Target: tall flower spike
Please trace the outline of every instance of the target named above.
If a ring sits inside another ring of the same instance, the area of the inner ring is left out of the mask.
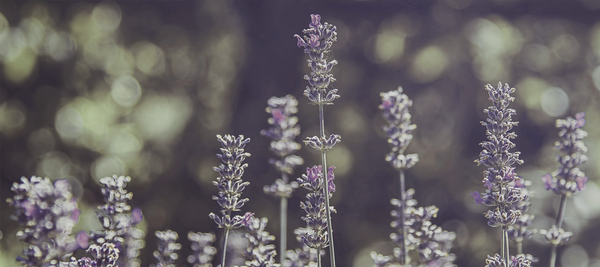
[[[471,194],[477,203],[482,203],[494,208],[484,213],[488,221],[488,225],[492,227],[500,227],[502,231],[502,237],[501,256],[504,262],[510,262],[508,234],[508,230],[520,219],[524,209],[519,208],[519,203],[524,201],[526,197],[523,193],[522,181],[512,166],[516,163],[520,164],[524,162],[519,157],[520,152],[509,152],[516,146],[512,141],[517,135],[510,130],[519,123],[511,119],[517,112],[509,107],[510,103],[516,100],[510,95],[517,90],[506,84],[499,83],[497,89],[488,84],[485,88],[493,105],[483,110],[488,116],[487,120],[480,123],[486,128],[487,140],[479,144],[484,148],[476,161],[478,165],[483,165],[488,168],[483,172],[484,176],[483,183],[486,188],[486,192],[481,194],[477,192]]]
[[[312,104],[318,105],[319,109],[319,136],[309,137],[304,143],[321,152],[321,164],[323,173],[322,186],[325,203],[325,214],[327,221],[326,227],[329,242],[330,266],[335,267],[335,252],[333,238],[333,232],[330,211],[329,213],[330,205],[329,201],[330,195],[329,186],[325,183],[329,180],[327,170],[328,172],[326,152],[341,140],[340,135],[332,134],[327,139],[325,134],[324,111],[324,105],[332,105],[334,100],[339,97],[337,89],[329,89],[330,84],[336,80],[331,73],[332,68],[337,64],[337,60],[328,61],[327,54],[330,53],[333,42],[337,40],[337,36],[336,27],[326,22],[322,24],[320,15],[312,13],[309,28],[304,30],[304,36],[295,35],[298,41],[298,47],[304,47],[304,52],[309,55],[308,65],[311,69],[310,75],[303,76],[309,83],[304,93]],[[321,267],[320,257],[318,264]]]
[[[178,252],[181,248],[181,244],[177,243],[178,235],[176,232],[169,230],[165,231],[159,231],[155,232],[158,239],[157,243],[158,249],[153,252],[153,256],[157,259],[157,264],[151,264],[150,267],[175,267],[175,262],[178,258]]]
[[[585,189],[585,184],[588,179],[579,167],[583,164],[587,162],[588,158],[585,154],[587,148],[583,142],[583,138],[587,137],[587,132],[581,129],[585,124],[585,113],[577,113],[575,118],[569,117],[565,119],[557,119],[556,126],[559,130],[559,136],[562,140],[555,142],[555,149],[561,152],[562,155],[556,155],[557,160],[560,165],[558,169],[551,174],[547,174],[542,177],[546,190],[551,190],[556,194],[561,196],[561,201],[559,210],[555,224],[550,230],[541,230],[540,232],[545,235],[546,239],[552,246],[550,263],[550,267],[555,267],[557,246],[568,240],[572,233],[566,231],[561,228],[563,221],[567,197],[573,196]]]
[[[262,130],[261,134],[271,138],[270,149],[278,158],[270,159],[269,163],[274,165],[282,177],[276,180],[274,184],[270,186],[264,185],[264,193],[280,198],[280,262],[285,261],[285,254],[287,243],[287,217],[288,199],[296,188],[298,188],[298,183],[294,181],[289,182],[289,175],[293,173],[293,169],[297,166],[303,164],[303,159],[293,154],[301,148],[300,144],[295,142],[295,138],[300,134],[300,128],[297,124],[298,120],[296,116],[298,102],[294,96],[290,95],[281,98],[271,97],[268,101],[268,106],[265,110],[273,116],[267,122],[273,126],[266,130]]]
[[[213,258],[217,251],[212,245],[216,238],[214,234],[210,233],[200,233],[188,232],[188,239],[191,243],[191,247],[193,252],[188,256],[187,261],[189,263],[194,267],[212,267],[211,262]]]
[[[339,97],[337,93],[337,89],[328,90],[329,85],[336,80],[330,72],[338,62],[335,60],[328,61],[326,55],[331,52],[332,43],[337,41],[337,37],[336,26],[327,23],[321,24],[321,17],[317,14],[311,14],[311,22],[308,29],[303,30],[304,36],[294,35],[298,41],[297,43],[298,47],[304,47],[304,52],[309,55],[308,65],[311,69],[310,76],[305,74],[304,78],[309,84],[303,94],[308,97],[312,104],[320,104],[331,105],[335,99]]]
[[[274,244],[269,244],[276,238],[265,230],[268,220],[267,218],[262,218],[248,217],[248,223],[244,225],[247,231],[244,235],[248,242],[248,246],[245,252],[245,260],[246,258],[245,266],[250,267],[278,267],[282,265],[275,263],[275,256],[277,255]]]
[[[308,224],[306,230],[301,234],[304,244],[319,251],[329,246],[329,240],[327,230],[327,208],[325,202],[325,196],[323,192],[323,181],[322,168],[320,165],[307,168],[306,173],[297,179],[300,186],[308,190],[309,192],[306,196],[306,200],[300,203],[300,207],[306,212],[306,216],[301,218]],[[329,167],[328,186],[331,192],[335,191],[335,186],[333,182],[334,177],[333,172],[334,167]],[[334,208],[330,206],[330,211],[336,212]]]
[[[106,242],[112,243],[118,247],[121,254],[119,256],[119,264],[124,265],[131,261],[138,262],[137,257],[139,253],[139,249],[143,246],[143,232],[133,227],[143,220],[143,216],[139,208],[131,209],[127,202],[132,199],[133,194],[125,189],[131,180],[130,176],[120,176],[114,175],[110,177],[104,177],[99,180],[100,184],[104,186],[101,190],[105,203],[106,204],[98,206],[97,216],[104,229],[100,232],[92,232],[91,237],[96,243],[100,245]]]
[[[247,219],[245,216],[236,215],[232,218],[232,212],[239,211],[248,200],[247,198],[241,199],[241,193],[249,183],[241,180],[244,171],[248,164],[244,163],[245,158],[250,156],[250,153],[244,151],[245,145],[250,142],[250,138],[246,138],[242,135],[236,137],[229,135],[222,136],[217,134],[217,138],[223,147],[220,148],[221,154],[216,155],[223,163],[213,169],[220,174],[213,183],[219,190],[218,196],[212,196],[222,208],[221,211],[222,217],[210,212],[209,217],[215,221],[219,228],[225,228],[225,235],[224,240],[221,266],[225,266],[228,236],[231,229],[235,229],[241,227]]]
[[[313,266],[317,264],[318,259],[320,256],[318,250],[314,248],[307,246],[303,240],[303,237],[307,230],[306,228],[298,228],[294,231],[297,240],[301,247],[294,250],[287,250],[287,259],[282,264],[282,266],[287,267],[298,267]]]
[[[29,244],[23,251],[24,256],[17,257],[17,261],[26,266],[37,266],[56,265],[61,261],[67,261],[75,250],[88,247],[88,235],[84,232],[80,232],[75,238],[71,235],[74,225],[78,222],[80,212],[77,207],[77,202],[69,190],[69,184],[67,180],[57,180],[53,183],[47,178],[33,176],[29,179],[22,177],[20,183],[14,183],[11,189],[15,194],[13,198],[6,201],[15,208],[15,212],[11,217],[26,228],[17,232],[17,238]]]
[[[412,132],[416,129],[416,125],[411,123],[411,115],[408,110],[413,103],[403,91],[402,86],[395,90],[381,93],[382,103],[379,107],[383,112],[383,115],[389,125],[382,127],[389,137],[388,142],[390,144],[392,151],[386,155],[386,161],[390,162],[396,170],[404,169],[408,169],[418,162],[418,155],[414,154],[404,155],[404,152],[408,146],[413,137]]]
[[[445,267],[456,266],[452,263],[456,258],[454,254],[450,253],[453,241],[456,237],[456,233],[446,231],[431,222],[432,218],[436,217],[439,209],[435,206],[421,207],[416,207],[417,201],[413,199],[415,190],[411,189],[406,191],[406,203],[403,205],[402,201],[392,198],[391,203],[396,209],[390,212],[395,221],[392,221],[391,226],[396,229],[397,233],[391,233],[390,238],[399,246],[394,249],[392,256],[385,256],[372,251],[371,256],[376,266],[381,267],[398,265],[403,266],[441,266]],[[420,257],[410,259],[407,264],[400,263],[407,260],[408,254],[416,254]],[[405,207],[405,217],[401,216],[403,206]],[[407,249],[406,252],[402,249],[404,243]],[[417,253],[408,253],[413,250]],[[402,237],[406,234],[406,238]]]

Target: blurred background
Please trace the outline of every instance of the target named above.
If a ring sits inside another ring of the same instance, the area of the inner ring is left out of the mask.
[[[183,248],[178,264],[182,267],[190,250],[186,236],[188,231],[214,232],[220,240],[223,234],[207,216],[220,208],[211,198],[218,190],[210,183],[217,175],[211,168],[219,164],[217,134],[243,135],[252,139],[246,150],[252,154],[244,178],[251,183],[243,195],[251,199],[243,209],[271,219],[267,231],[278,233],[278,200],[264,194],[262,188],[279,177],[270,164],[269,140],[258,133],[268,127],[265,109],[268,97],[292,94],[298,98],[302,138],[318,134],[318,110],[301,94],[307,84],[301,77],[309,72],[303,51],[292,36],[307,28],[313,12],[338,27],[338,41],[334,43],[332,56],[340,62],[333,71],[341,98],[325,109],[326,132],[340,134],[343,140],[327,156],[335,167],[337,191],[331,201],[338,211],[333,217],[338,266],[372,266],[370,251],[391,255],[390,198],[399,197],[399,184],[395,170],[383,159],[389,149],[384,132],[379,93],[401,87],[414,102],[411,112],[418,128],[407,152],[419,154],[420,162],[407,173],[407,188],[415,188],[419,205],[437,205],[441,210],[433,222],[458,234],[453,250],[459,266],[483,266],[486,255],[499,252],[500,231],[486,226],[485,207],[476,205],[469,193],[482,189],[483,167],[474,163],[485,137],[483,109],[489,105],[484,85],[506,82],[517,89],[513,106],[517,111],[517,149],[526,163],[516,168],[520,176],[532,181],[534,228],[550,228],[557,213],[559,198],[544,190],[540,177],[557,169],[553,146],[558,137],[554,120],[585,111],[589,162],[582,167],[589,178],[586,191],[568,201],[565,228],[575,233],[569,244],[559,247],[559,265],[573,267],[600,266],[600,36],[600,1],[544,1],[522,0],[492,1],[458,0],[429,1],[401,0],[393,1],[336,1],[329,3],[313,1],[119,1],[115,2],[63,1],[0,2],[0,199],[1,217],[0,266],[13,266],[24,245],[14,237],[19,226],[8,217],[13,211],[4,200],[13,196],[9,187],[21,177],[40,176],[70,180],[82,213],[77,229],[99,230],[95,209],[102,201],[97,179],[117,173],[133,177],[128,189],[135,194],[131,205],[143,209],[146,247],[141,251],[142,267],[154,262],[151,253],[156,249],[154,231],[169,229],[178,231]],[[290,200],[289,232],[305,225],[299,203],[307,191],[299,188]],[[539,266],[547,266],[550,248],[539,234],[525,244],[524,251],[540,258]],[[299,152],[308,167],[320,163],[320,155],[305,147]],[[287,248],[298,247],[292,235]],[[292,177],[299,177],[305,168],[299,168]]]

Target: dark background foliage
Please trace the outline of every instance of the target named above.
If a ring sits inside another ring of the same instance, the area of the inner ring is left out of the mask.
[[[268,140],[258,133],[267,126],[266,100],[272,96],[295,95],[299,101],[299,120],[304,138],[318,133],[318,110],[301,95],[307,83],[301,77],[310,71],[293,35],[308,27],[311,14],[319,13],[324,20],[338,26],[338,41],[334,44],[332,56],[340,62],[333,71],[341,98],[325,110],[326,133],[342,134],[342,141],[328,154],[330,163],[336,166],[336,193],[331,201],[338,211],[333,217],[338,266],[371,266],[369,252],[391,253],[389,199],[399,195],[398,176],[384,158],[389,149],[381,126],[385,123],[379,111],[380,93],[402,87],[415,104],[411,110],[417,129],[408,153],[418,153],[421,161],[407,173],[407,187],[416,189],[415,197],[421,205],[437,205],[441,212],[433,222],[457,233],[454,251],[459,266],[484,266],[485,255],[499,252],[499,230],[486,227],[485,207],[476,206],[469,193],[482,189],[482,168],[474,163],[486,134],[479,122],[485,118],[482,109],[489,105],[483,85],[507,82],[516,89],[517,149],[526,163],[516,169],[521,176],[532,181],[534,228],[549,228],[557,210],[558,199],[544,189],[539,177],[556,169],[552,146],[557,137],[554,120],[586,111],[590,161],[583,167],[589,178],[587,191],[568,202],[566,227],[576,234],[569,244],[558,249],[561,266],[600,266],[600,190],[598,186],[600,151],[600,44],[599,1],[490,1],[456,0],[432,1],[401,0],[395,1],[143,1],[93,2],[58,1],[48,2],[0,2],[0,59],[2,66],[0,85],[0,192],[2,200],[12,196],[10,186],[22,176],[36,175],[70,180],[83,212],[78,229],[99,229],[94,210],[101,201],[98,179],[114,173],[132,176],[133,206],[141,207],[145,216],[146,247],[141,254],[143,267],[152,262],[151,251],[155,249],[154,231],[172,229],[179,233],[184,248],[179,264],[183,266],[189,243],[185,238],[189,230],[223,234],[206,215],[219,209],[211,197],[218,190],[210,183],[216,176],[211,167],[218,165],[216,134],[242,134],[253,139],[246,148],[252,155],[244,178],[252,183],[243,194],[251,200],[243,209],[270,218],[269,232],[278,233],[278,200],[262,194],[262,187],[278,178],[275,170],[269,164]],[[0,260],[3,266],[12,266],[23,245],[14,238],[18,227],[9,217],[12,210],[2,201]],[[547,265],[549,250],[539,235],[525,244],[525,251],[540,258],[539,266]],[[299,203],[305,192],[300,188],[290,200],[289,230],[303,226]],[[319,155],[304,147],[299,153],[308,167],[320,163]],[[287,248],[297,246],[292,236]],[[298,177],[304,170],[299,168],[293,176]]]

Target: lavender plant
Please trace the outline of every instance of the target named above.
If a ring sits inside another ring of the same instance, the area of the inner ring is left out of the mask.
[[[219,190],[218,196],[212,196],[222,208],[221,211],[222,217],[210,212],[209,216],[217,224],[219,228],[225,228],[225,232],[221,266],[226,267],[225,263],[228,237],[230,229],[236,229],[242,226],[244,221],[249,219],[252,215],[247,212],[244,216],[236,215],[232,218],[232,212],[237,211],[249,200],[247,198],[241,199],[241,193],[250,182],[244,182],[241,178],[248,164],[244,163],[245,158],[250,156],[250,153],[244,151],[245,145],[250,142],[249,138],[244,139],[242,135],[235,137],[231,135],[224,135],[226,136],[217,135],[217,139],[222,144],[221,153],[216,155],[223,162],[218,167],[214,167],[214,170],[219,173],[219,177],[213,183]]]
[[[20,183],[14,183],[11,189],[15,194],[13,198],[6,201],[15,208],[15,212],[11,217],[26,228],[17,232],[18,239],[29,244],[23,251],[23,256],[18,256],[17,261],[26,266],[56,266],[60,264],[65,264],[69,261],[69,257],[78,249],[88,247],[88,235],[84,232],[78,233],[75,237],[71,235],[74,226],[78,221],[80,212],[75,199],[69,190],[69,184],[67,180],[57,180],[53,183],[47,178],[33,176],[29,179],[22,177]]]
[[[284,261],[281,266],[288,267],[304,267],[306,266],[313,267],[318,265],[317,262],[320,257],[319,252],[317,249],[309,247],[303,240],[302,238],[306,231],[306,228],[298,228],[294,231],[297,240],[301,248],[297,248],[294,250],[288,250],[286,255],[288,260]]]
[[[381,93],[382,101],[381,107],[384,117],[389,124],[382,129],[388,134],[392,151],[386,155],[386,160],[399,172],[400,188],[400,199],[392,199],[391,203],[398,209],[391,212],[394,219],[391,225],[398,231],[390,235],[391,239],[399,246],[394,249],[394,256],[385,256],[372,251],[371,255],[377,267],[382,267],[397,264],[401,266],[447,266],[453,266],[454,255],[449,253],[456,235],[452,232],[444,231],[429,220],[437,215],[438,208],[434,206],[416,208],[417,201],[413,199],[414,189],[405,190],[405,170],[410,168],[418,162],[418,154],[405,155],[405,151],[413,137],[411,132],[416,128],[416,124],[411,124],[411,116],[408,109],[413,103],[403,92],[402,86],[396,90]],[[419,260],[409,258],[409,250],[414,250],[418,252]]]
[[[476,161],[478,165],[482,164],[488,168],[483,172],[484,176],[483,182],[487,192],[481,194],[477,191],[471,194],[475,199],[477,204],[484,204],[494,208],[484,213],[490,227],[500,227],[502,231],[501,254],[490,257],[486,261],[487,266],[507,266],[510,262],[510,266],[530,266],[530,261],[523,255],[519,255],[514,262],[510,258],[508,231],[519,220],[523,213],[520,209],[515,207],[525,199],[522,188],[514,185],[521,180],[512,165],[516,163],[520,164],[524,163],[519,158],[520,152],[509,152],[516,146],[511,140],[516,138],[516,134],[510,130],[519,123],[512,120],[512,116],[516,114],[515,110],[508,107],[515,99],[510,95],[517,90],[506,83],[503,87],[500,82],[497,89],[488,84],[485,88],[488,92],[489,98],[493,105],[483,110],[489,117],[480,123],[486,127],[487,140],[479,144],[484,148]]]
[[[187,261],[189,263],[194,267],[212,267],[211,261],[216,253],[216,249],[212,245],[215,240],[215,235],[211,233],[205,233],[197,232],[199,233],[189,232],[188,235],[188,240],[191,242],[192,254],[188,256]]]
[[[559,136],[562,140],[555,142],[555,149],[561,152],[563,156],[556,154],[557,161],[560,165],[558,169],[551,174],[547,174],[542,177],[546,190],[550,190],[556,194],[561,196],[561,200],[559,209],[555,224],[548,230],[540,230],[540,233],[544,235],[547,242],[552,245],[550,262],[550,266],[555,267],[556,261],[557,247],[566,242],[572,236],[571,232],[562,229],[564,214],[566,207],[567,197],[571,197],[584,190],[588,179],[585,174],[578,168],[588,160],[586,155],[587,149],[582,139],[587,136],[587,132],[581,129],[585,124],[584,113],[577,113],[575,118],[569,117],[565,119],[557,119],[556,126],[559,130]]]
[[[126,186],[132,179],[128,176],[120,176],[114,175],[111,177],[103,177],[98,182],[105,187],[100,189],[106,204],[98,206],[97,216],[104,230],[97,232],[91,232],[90,236],[97,244],[101,245],[107,242],[114,244],[120,253],[119,257],[119,265],[126,266],[136,266],[140,264],[137,258],[139,254],[139,249],[143,247],[143,233],[138,229],[133,227],[143,220],[142,211],[138,208],[133,209],[126,203],[133,198],[133,193],[126,191]]]
[[[169,230],[165,231],[160,231],[154,232],[158,239],[157,243],[158,245],[158,250],[154,251],[153,255],[156,259],[158,263],[149,265],[152,267],[175,267],[175,261],[179,258],[177,253],[181,248],[181,244],[177,243],[178,235],[176,232]]]
[[[114,244],[109,242],[106,242],[101,245],[91,244],[87,250],[94,258],[84,257],[78,260],[72,257],[72,262],[67,267],[110,267],[119,266],[118,262],[120,251]]]
[[[274,165],[282,177],[276,180],[273,185],[264,187],[265,194],[266,193],[280,198],[280,263],[284,263],[287,240],[287,217],[288,199],[291,195],[298,185],[295,181],[289,182],[289,175],[293,174],[293,169],[297,166],[303,164],[303,158],[292,154],[300,149],[300,144],[296,143],[295,138],[300,134],[300,128],[297,124],[298,118],[293,114],[297,113],[297,101],[295,97],[291,95],[287,95],[281,98],[271,97],[268,101],[268,106],[265,110],[273,116],[267,122],[273,126],[266,130],[262,130],[261,134],[272,139],[270,146],[270,150],[278,157],[275,159],[270,159],[269,163]]]
[[[306,188],[309,192],[306,196],[306,200],[300,203],[300,206],[307,214],[301,218],[308,224],[306,228],[299,230],[299,234],[304,244],[309,247],[317,250],[317,255],[321,255],[322,250],[330,245],[331,239],[329,239],[328,222],[327,214],[331,212],[336,212],[333,206],[327,206],[325,199],[332,197],[332,193],[335,192],[335,185],[333,181],[335,177],[333,171],[335,167],[330,167],[327,173],[327,176],[323,175],[322,166],[318,165],[311,168],[307,168],[306,173],[297,179],[301,187]],[[321,257],[317,256],[317,262],[319,267],[321,266]],[[326,190],[323,189],[324,185],[331,194],[325,195]]]
[[[268,222],[268,218],[256,218],[252,217],[244,224],[247,232],[244,235],[248,242],[248,247],[246,248],[245,255],[246,261],[244,266],[251,267],[278,267],[282,265],[275,263],[275,256],[277,255],[274,244],[269,244],[276,238],[264,230]]]
[[[311,14],[311,22],[308,29],[303,30],[304,36],[294,35],[297,39],[297,43],[298,47],[304,47],[304,52],[309,55],[308,65],[311,69],[310,76],[305,74],[304,79],[308,81],[309,85],[304,92],[312,104],[319,106],[320,136],[307,137],[304,143],[321,152],[323,177],[323,182],[324,198],[326,207],[325,211],[330,211],[329,197],[330,193],[329,188],[325,183],[329,180],[327,176],[327,162],[326,151],[330,149],[341,140],[341,136],[336,134],[332,134],[327,138],[325,134],[324,120],[323,105],[333,105],[333,101],[338,98],[337,89],[329,89],[330,84],[336,80],[331,73],[332,68],[337,64],[337,60],[332,60],[328,61],[326,55],[330,53],[333,42],[337,40],[337,36],[336,27],[326,22],[321,24],[321,16],[317,14]],[[335,251],[334,246],[330,212],[325,212],[327,220],[328,241],[327,243],[329,247],[331,267],[335,267]]]

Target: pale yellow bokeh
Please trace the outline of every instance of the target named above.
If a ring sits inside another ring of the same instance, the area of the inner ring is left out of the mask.
[[[410,66],[409,73],[413,79],[417,82],[422,83],[430,82],[438,78],[446,68],[448,66],[449,62],[448,58],[440,48],[434,45],[430,45],[422,49],[418,52]]]
[[[10,81],[14,83],[21,83],[30,77],[36,65],[37,61],[37,54],[29,48],[21,49],[18,55],[3,62],[4,76]]]
[[[139,100],[141,98],[142,92],[141,86],[135,78],[129,75],[122,75],[117,78],[112,82],[111,89],[111,95],[115,102],[120,105],[124,107],[130,107],[136,104]]]
[[[188,99],[178,96],[159,96],[155,95],[146,97],[136,108],[134,114],[134,121],[141,134],[147,139],[162,143],[168,143],[174,140],[186,126],[192,111],[191,103]]]

